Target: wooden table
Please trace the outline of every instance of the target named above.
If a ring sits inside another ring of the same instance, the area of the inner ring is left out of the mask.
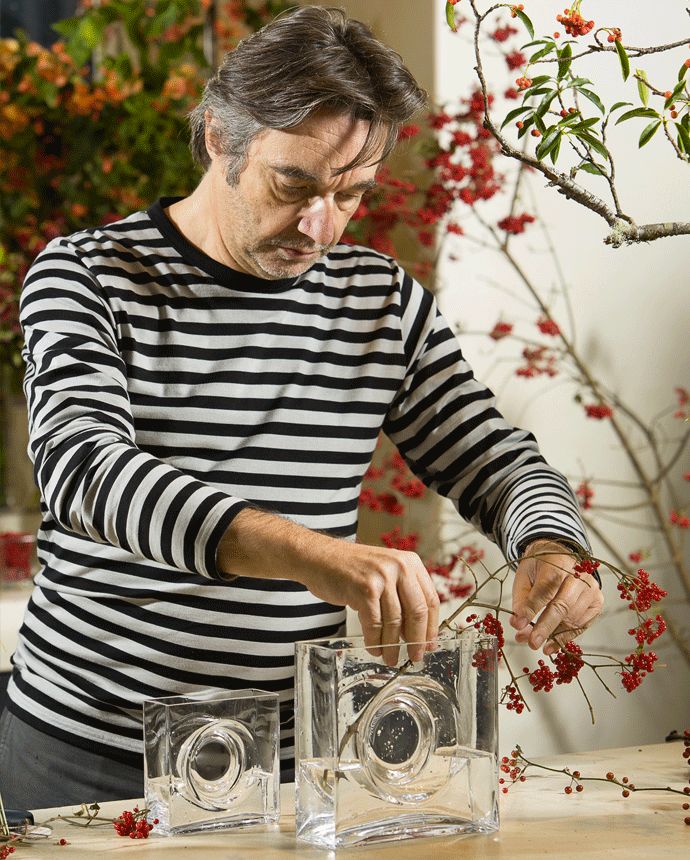
[[[282,815],[279,825],[260,830],[240,830],[133,841],[119,836],[109,827],[79,828],[62,821],[53,822],[53,837],[39,844],[22,846],[13,856],[17,860],[81,860],[114,856],[154,860],[277,860],[281,858],[337,858],[375,858],[381,860],[421,860],[511,858],[559,857],[592,859],[617,858],[653,860],[690,857],[690,828],[684,824],[683,797],[665,792],[639,792],[624,800],[615,785],[595,782],[586,783],[584,792],[565,795],[566,776],[535,770],[526,782],[512,787],[509,793],[501,796],[501,827],[498,833],[463,837],[412,840],[330,851],[316,849],[294,839],[294,786],[282,786],[281,803]],[[608,770],[619,776],[627,775],[636,786],[669,786],[681,789],[687,784],[690,768],[682,757],[683,743],[672,742],[651,746],[604,750],[539,759],[542,764],[580,770],[582,776],[604,776]],[[137,802],[120,801],[103,804],[101,813],[114,817]],[[34,813],[37,824],[60,812],[69,814],[73,807],[56,810],[39,810]],[[69,846],[62,848],[55,846],[61,836],[69,840]]]

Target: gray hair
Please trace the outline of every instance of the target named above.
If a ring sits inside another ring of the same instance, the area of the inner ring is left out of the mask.
[[[383,146],[379,161],[385,159],[395,146],[400,127],[426,105],[426,93],[417,83],[397,53],[377,40],[367,26],[358,20],[348,19],[342,9],[307,6],[283,13],[226,54],[220,67],[207,83],[200,103],[190,114],[192,156],[196,163],[206,170],[211,162],[205,143],[206,115],[210,114],[210,126],[221,151],[228,158],[227,177],[229,184],[236,184],[243,169],[251,142],[262,130],[294,128],[319,110],[328,110],[369,121],[370,127],[363,147],[354,159],[337,172],[343,172],[366,163]]]

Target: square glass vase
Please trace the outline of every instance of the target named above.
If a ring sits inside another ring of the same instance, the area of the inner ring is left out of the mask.
[[[364,647],[362,637],[301,642],[296,644],[296,832],[299,839],[329,849],[381,841],[433,836],[494,832],[498,829],[497,686],[497,639],[471,630],[445,635],[416,664],[407,660],[405,645],[395,666],[388,666],[384,655],[375,658]]]
[[[279,720],[278,695],[254,689],[247,689],[204,700],[177,696],[148,700],[143,705],[145,796],[149,820],[159,819],[152,832],[167,835],[189,832],[277,822],[279,817]]]

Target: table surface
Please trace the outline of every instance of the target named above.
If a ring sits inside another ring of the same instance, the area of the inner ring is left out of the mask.
[[[281,818],[279,824],[263,828],[232,830],[171,837],[155,836],[136,841],[119,837],[110,826],[81,828],[59,820],[52,822],[53,836],[40,843],[24,845],[12,856],[20,860],[40,860],[59,857],[69,860],[128,855],[144,860],[245,860],[251,856],[265,860],[292,858],[343,860],[347,858],[386,860],[421,860],[509,858],[514,860],[544,856],[593,860],[610,857],[678,860],[690,856],[690,828],[684,824],[683,799],[678,793],[644,791],[622,798],[619,787],[603,782],[585,782],[584,792],[566,795],[563,790],[569,779],[563,775],[535,769],[524,783],[516,785],[500,798],[501,822],[500,832],[449,838],[438,837],[327,851],[317,849],[295,839],[294,816],[294,785],[281,786]],[[682,756],[683,744],[678,741],[655,745],[602,750],[537,759],[544,765],[580,771],[582,776],[602,777],[610,770],[620,777],[626,775],[638,788],[668,786],[682,790],[687,783],[690,768]],[[135,800],[104,803],[101,814],[113,817],[137,804]],[[57,814],[70,814],[74,807],[34,811],[37,824]],[[68,848],[55,847],[60,837],[69,840]]]

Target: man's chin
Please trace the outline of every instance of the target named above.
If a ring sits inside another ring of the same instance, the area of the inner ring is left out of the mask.
[[[253,254],[252,259],[264,278],[277,280],[285,278],[296,277],[305,272],[324,254],[321,250],[308,253],[290,253],[288,249],[276,248],[268,251]]]

